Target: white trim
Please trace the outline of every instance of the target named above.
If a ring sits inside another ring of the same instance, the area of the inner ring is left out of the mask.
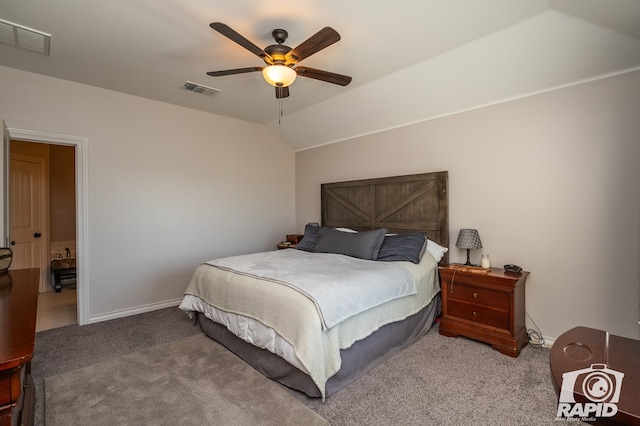
[[[76,147],[76,233],[77,245],[76,249],[77,255],[77,320],[79,325],[89,324],[89,317],[88,306],[90,285],[88,279],[89,264],[88,234],[88,138],[84,137],[58,134],[20,129],[9,128],[10,138],[50,144],[70,145]]]
[[[550,349],[555,342],[556,339],[555,339],[548,337],[543,337],[545,342],[545,348]]]
[[[178,306],[181,302],[183,298],[179,298],[161,302],[143,305],[137,307],[120,310],[94,316],[90,318],[90,323],[95,323],[139,314],[153,311],[166,308]]]
[[[2,207],[0,214],[2,217],[2,226],[0,230],[2,233],[1,244],[4,248],[9,246],[9,240],[8,238],[10,229],[9,218],[9,189],[8,184],[9,180],[10,158],[10,135],[6,124],[2,119],[3,129],[2,166],[3,170],[0,179],[2,180],[1,189],[3,193],[2,196]]]

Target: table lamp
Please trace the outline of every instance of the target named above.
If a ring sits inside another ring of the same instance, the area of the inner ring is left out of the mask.
[[[456,247],[466,249],[467,251],[467,259],[465,265],[469,266],[473,266],[470,261],[470,249],[477,249],[482,248],[482,244],[479,235],[478,231],[475,229],[460,229],[458,237],[456,244]]]

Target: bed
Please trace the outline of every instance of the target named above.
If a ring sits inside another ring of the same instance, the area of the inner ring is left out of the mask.
[[[266,376],[312,397],[327,397],[349,384],[383,361],[419,340],[430,329],[440,312],[439,282],[437,274],[437,262],[448,263],[448,172],[430,173],[321,184],[321,224],[307,224],[303,238],[297,248],[218,259],[203,263],[194,272],[180,307],[195,319],[205,334],[223,345]]]

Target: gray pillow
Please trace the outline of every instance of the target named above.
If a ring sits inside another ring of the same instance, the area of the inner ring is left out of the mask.
[[[318,234],[320,227],[318,223],[314,222],[312,223],[308,223],[305,227],[305,231],[302,240],[296,245],[296,249],[310,252],[314,251]]]
[[[379,251],[384,239],[386,229],[380,229],[355,233],[339,231],[325,227],[321,227],[318,233],[317,242],[315,248],[315,252],[322,253],[333,253],[340,254],[368,260],[376,260]]]
[[[385,237],[376,260],[383,261],[409,261],[418,265],[427,247],[427,239],[425,233],[409,233],[393,235],[389,235]]]

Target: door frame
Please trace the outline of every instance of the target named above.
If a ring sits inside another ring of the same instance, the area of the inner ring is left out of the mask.
[[[89,299],[89,266],[87,261],[89,253],[88,244],[88,198],[87,194],[88,184],[88,138],[84,137],[59,134],[12,128],[8,128],[11,139],[17,139],[32,142],[50,144],[75,146],[76,196],[76,257],[77,321],[79,325],[84,325],[89,323],[88,303]]]

